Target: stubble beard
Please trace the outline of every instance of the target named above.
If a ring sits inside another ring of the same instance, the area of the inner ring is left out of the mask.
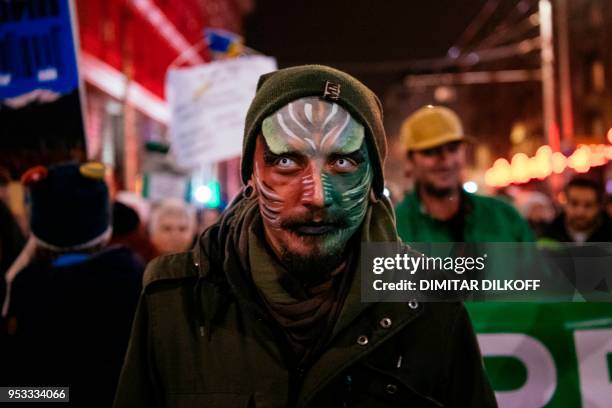
[[[312,243],[309,245],[312,249],[307,252],[296,252],[285,246],[281,249],[280,260],[282,264],[290,274],[305,284],[315,284],[327,279],[331,273],[344,261],[348,240],[344,242],[339,242],[326,248],[322,238],[320,243]],[[313,238],[307,237],[306,239],[310,240]]]

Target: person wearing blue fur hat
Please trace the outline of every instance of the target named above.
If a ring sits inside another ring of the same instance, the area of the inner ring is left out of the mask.
[[[70,387],[71,406],[110,406],[129,337],[129,333],[141,286],[143,264],[128,248],[108,245],[112,232],[111,208],[108,189],[104,179],[105,167],[98,163],[81,164],[70,162],[47,167],[37,166],[26,172],[21,180],[27,189],[29,204],[30,237],[24,249],[6,274],[6,294],[2,310],[13,349],[11,361],[3,365],[2,385],[23,386],[40,386],[61,385]]]

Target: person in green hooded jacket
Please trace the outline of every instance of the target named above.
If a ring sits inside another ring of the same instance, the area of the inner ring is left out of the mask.
[[[480,353],[467,313],[461,303],[361,303],[361,279],[357,269],[361,242],[398,242],[393,209],[383,194],[384,184],[382,165],[387,153],[380,102],[372,92],[353,77],[329,67],[311,65],[284,69],[262,76],[246,119],[241,170],[245,187],[216,223],[204,232],[191,252],[157,258],[149,266],[115,400],[115,408],[134,407],[494,407],[496,400],[483,370]]]

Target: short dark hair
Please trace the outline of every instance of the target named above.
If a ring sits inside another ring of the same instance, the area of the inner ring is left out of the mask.
[[[591,189],[595,192],[598,202],[603,203],[604,195],[604,190],[602,184],[596,180],[586,177],[582,176],[578,176],[571,179],[566,185],[564,189],[566,195],[568,194],[570,189],[574,187]]]

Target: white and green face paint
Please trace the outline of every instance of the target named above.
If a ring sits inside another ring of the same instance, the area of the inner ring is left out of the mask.
[[[256,149],[254,180],[259,192],[261,213],[269,231],[289,231],[303,240],[317,240],[320,251],[341,250],[361,224],[367,211],[369,194],[373,176],[366,143],[364,127],[352,117],[350,113],[338,104],[328,102],[317,97],[307,97],[293,101],[265,119],[262,124],[263,143],[258,147],[262,154],[259,160]],[[282,243],[291,249],[291,242]]]

